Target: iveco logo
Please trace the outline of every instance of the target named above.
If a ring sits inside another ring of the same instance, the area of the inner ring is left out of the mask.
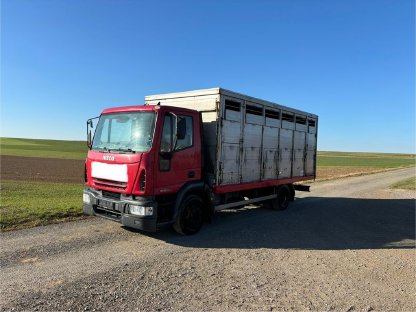
[[[113,156],[106,156],[108,155],[104,156],[103,157],[104,160],[114,161],[115,159],[115,157]]]

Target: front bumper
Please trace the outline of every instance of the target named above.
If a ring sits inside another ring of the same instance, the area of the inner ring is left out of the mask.
[[[101,191],[91,188],[86,187],[84,190],[84,198],[89,198],[89,200],[84,199],[83,208],[84,214],[98,216],[116,221],[127,227],[152,232],[156,231],[157,227],[157,203],[153,200],[146,198],[137,198],[133,199],[129,197],[121,197],[119,199],[103,196]],[[134,215],[129,213],[129,205],[137,205],[145,207],[153,207],[153,216],[144,216]]]

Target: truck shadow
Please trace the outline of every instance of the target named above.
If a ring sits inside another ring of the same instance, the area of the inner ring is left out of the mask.
[[[150,235],[156,239],[164,240],[168,243],[186,247],[203,248],[237,248],[241,249],[262,248],[278,249],[282,248],[328,250],[363,249],[415,248],[415,199],[366,199],[310,197],[295,200],[286,211],[274,211],[263,208],[256,208],[248,207],[238,210],[223,211],[216,214],[212,224],[205,224],[202,230],[194,236],[178,236],[168,229]]]

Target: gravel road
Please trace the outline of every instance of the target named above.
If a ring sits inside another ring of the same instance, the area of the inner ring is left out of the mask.
[[[415,258],[415,191],[388,190],[388,186],[396,181],[415,175],[415,168],[410,168],[383,173],[322,183],[314,183],[310,193],[298,193],[297,199],[286,211],[278,212],[252,206],[243,209],[222,211],[195,236],[183,237],[168,229],[152,234],[146,234],[121,228],[119,224],[98,218],[78,222],[47,226],[1,234],[0,310],[81,310],[85,311],[118,310],[234,310],[267,310],[333,310],[352,311],[391,310],[416,311]]]

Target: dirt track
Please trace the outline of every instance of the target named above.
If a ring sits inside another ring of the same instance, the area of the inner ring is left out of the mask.
[[[123,229],[116,223],[100,219],[37,228],[1,234],[1,287],[0,310],[36,310],[243,310],[398,310],[407,311],[416,310],[415,296],[415,192],[395,191],[383,189],[393,182],[414,174],[414,168],[380,174],[315,184],[311,193],[298,198],[288,210],[279,213],[261,208],[223,211],[216,216],[213,223],[205,226],[198,235],[190,237],[179,236],[169,229],[150,235]]]

